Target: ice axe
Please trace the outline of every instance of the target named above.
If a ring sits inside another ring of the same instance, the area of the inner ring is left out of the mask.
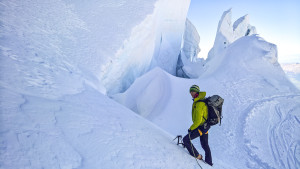
[[[182,148],[185,148],[185,146],[182,141],[182,135],[177,135],[173,140],[173,142],[176,138],[177,140],[177,145],[181,145],[180,144],[184,147]]]

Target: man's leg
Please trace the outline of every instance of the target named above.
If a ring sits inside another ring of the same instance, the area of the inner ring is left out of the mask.
[[[190,155],[194,157],[198,157],[199,153],[198,152],[191,142],[191,140],[192,140],[200,136],[199,132],[196,130],[194,130],[190,133],[190,137],[188,133],[183,139],[183,142],[188,151],[189,151]]]
[[[210,148],[208,144],[208,134],[202,134],[204,135],[200,136],[200,139],[201,145],[205,152],[205,162],[211,165],[212,165],[212,160]]]

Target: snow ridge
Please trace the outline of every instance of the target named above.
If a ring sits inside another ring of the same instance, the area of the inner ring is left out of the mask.
[[[174,1],[172,6],[168,0],[156,0],[142,1],[124,0],[114,1],[108,0],[83,2],[85,1],[55,0],[51,2],[37,2],[33,0],[5,0],[0,2],[0,56],[1,67],[0,77],[0,168],[100,168],[108,169],[115,168],[198,168],[197,164],[187,151],[171,141],[177,134],[185,135],[191,123],[191,111],[192,99],[189,92],[189,86],[196,84],[209,96],[217,94],[225,99],[223,110],[224,114],[221,127],[215,126],[210,129],[209,138],[215,168],[300,168],[299,160],[300,92],[287,78],[277,61],[277,46],[268,42],[256,35],[252,35],[255,29],[248,24],[248,17],[244,16],[231,25],[231,9],[225,12],[220,22],[212,55],[206,62],[204,69],[191,66],[184,59],[182,70],[195,79],[178,78],[174,76],[180,50],[189,1]],[[204,154],[198,139],[192,141],[199,151]],[[202,168],[212,168],[203,163]],[[110,98],[115,99],[126,106],[121,105]],[[191,74],[195,69],[200,72]],[[123,90],[126,92],[112,95]],[[182,58],[186,58],[182,52]]]
[[[151,101],[153,92],[147,91],[150,87],[145,88],[146,82],[164,75],[158,72],[163,70],[150,71],[147,76],[143,76],[141,80],[137,80],[125,93],[115,96],[129,102],[120,102],[129,108],[137,102],[141,105],[145,105],[135,98],[134,93],[145,93],[150,102],[156,102],[158,106],[165,107],[161,110],[153,110],[150,114],[145,117],[170,133],[174,135],[180,134],[185,135],[187,129],[191,124],[191,119],[190,114],[192,101],[188,91],[189,87],[194,84],[198,84],[201,90],[207,92],[207,96],[217,94],[223,97],[225,101],[223,109],[224,115],[221,127],[217,126],[210,129],[210,146],[216,166],[222,165],[223,168],[232,168],[232,166],[237,166],[237,168],[257,168],[261,167],[270,168],[297,168],[299,165],[297,152],[298,140],[300,139],[300,135],[295,133],[300,126],[299,119],[299,101],[300,94],[298,89],[296,89],[286,77],[278,62],[273,62],[272,58],[276,59],[276,46],[265,41],[256,35],[242,37],[230,44],[223,55],[219,56],[218,62],[211,61],[207,62],[215,67],[209,67],[198,79],[185,79],[174,77],[169,75],[169,78],[161,78],[159,86],[163,86],[165,83],[172,84],[171,88],[161,94],[169,97],[166,102],[160,100],[155,97]],[[197,149],[201,151],[201,145],[195,139],[194,143]],[[139,110],[131,109],[140,114]],[[228,163],[224,164],[220,161],[225,161]]]
[[[225,11],[222,16],[219,22],[217,31],[213,48],[209,51],[208,58],[210,60],[214,58],[216,56],[222,55],[228,46],[235,41],[240,38],[244,36],[249,36],[253,34],[256,34],[256,28],[250,25],[249,23],[249,19],[248,15],[246,15],[242,17],[235,21],[233,25],[231,20],[232,12],[230,8],[229,10]]]

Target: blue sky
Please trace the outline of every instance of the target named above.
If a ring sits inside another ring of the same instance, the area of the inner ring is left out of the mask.
[[[213,45],[217,29],[218,23],[224,11],[232,8],[232,23],[239,18],[247,14],[249,15],[250,24],[256,27],[258,34],[267,41],[276,44],[278,49],[279,63],[300,62],[300,0],[250,0],[246,1],[234,0],[209,0],[211,1],[203,0],[191,0],[190,9],[189,7],[188,17],[197,29],[200,36],[200,49],[201,47],[200,57],[206,57],[208,52]]]

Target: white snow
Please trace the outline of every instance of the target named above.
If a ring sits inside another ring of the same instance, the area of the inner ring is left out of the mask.
[[[294,63],[296,64],[282,64],[282,67],[285,72],[290,80],[291,80],[291,83],[292,81],[299,90],[300,88],[300,64],[298,63]]]
[[[184,25],[186,18],[188,7],[190,1],[185,1],[177,0],[173,1],[171,6],[169,1],[165,0],[156,0],[155,3],[150,1],[145,4],[143,0],[139,2],[143,5],[137,4],[133,0],[130,4],[134,4],[137,8],[150,6],[150,7],[154,8],[152,12],[143,11],[139,16],[145,17],[143,21],[132,28],[131,33],[126,39],[122,39],[124,42],[115,52],[113,56],[104,56],[104,58],[109,58],[109,61],[100,64],[101,69],[100,77],[99,77],[104,86],[108,89],[109,94],[112,94],[125,91],[132,83],[135,79],[154,67],[158,66],[170,73],[174,75],[176,74],[176,68],[178,57],[181,47],[181,42],[184,31]],[[132,18],[126,14],[126,20],[131,23]],[[114,17],[108,12],[106,16],[107,18]],[[114,41],[107,40],[106,43],[109,41],[114,44]],[[106,30],[103,32],[111,32],[110,30]],[[132,12],[133,16],[137,13]],[[125,9],[129,11],[131,9]],[[119,31],[123,31],[121,28]]]
[[[172,142],[173,137],[141,117],[93,89],[87,86],[83,92],[73,95],[67,95],[54,100],[37,97],[28,95],[24,95],[5,89],[1,86],[1,151],[0,168],[98,168],[102,168],[106,169],[115,168],[196,168],[196,163],[183,149]]]
[[[84,168],[88,169],[99,168],[109,169],[114,168],[162,168],[166,169],[199,168],[196,162],[185,149],[177,145],[173,139],[177,134],[185,135],[191,123],[191,108],[192,100],[188,90],[191,85],[196,84],[209,95],[218,94],[225,99],[222,126],[213,126],[209,133],[209,142],[212,152],[214,168],[300,168],[299,142],[300,116],[300,92],[288,79],[277,61],[277,47],[254,34],[255,29],[248,24],[247,16],[240,18],[233,27],[230,22],[230,11],[225,12],[219,26],[216,42],[214,59],[207,60],[204,67],[198,68],[185,64],[185,71],[197,76],[197,79],[187,79],[175,77],[177,63],[182,43],[189,1],[175,1],[171,4],[166,0],[152,0],[142,1],[124,0],[112,1],[108,0],[83,2],[78,0],[54,0],[50,2],[43,2],[32,0],[3,0],[0,5],[0,168],[64,168]],[[203,154],[199,140],[193,141],[199,152]],[[227,40],[226,49],[219,43],[223,39]],[[201,162],[202,168],[213,168]],[[251,28],[249,36],[242,35]],[[124,93],[117,93],[125,90],[134,82]],[[118,104],[115,100],[125,105]]]
[[[191,124],[191,107],[192,101],[189,92],[189,87],[194,84],[198,84],[201,90],[207,91],[207,96],[217,94],[221,96],[225,99],[223,110],[224,116],[221,127],[215,126],[211,128],[209,139],[213,159],[220,168],[299,168],[299,149],[298,149],[300,137],[298,130],[300,129],[299,113],[300,109],[300,91],[286,78],[285,74],[276,60],[276,46],[265,41],[256,35],[243,37],[229,45],[220,62],[220,66],[216,68],[210,67],[197,79],[184,79],[175,77],[158,68],[137,79],[134,83],[125,93],[121,94],[115,95],[116,100],[159,126],[174,135],[180,134],[184,135],[188,132],[186,130]],[[203,153],[199,141],[194,141],[201,153]],[[219,161],[226,161],[226,165]]]
[[[244,36],[248,36],[254,34],[256,34],[256,28],[250,25],[249,23],[249,19],[248,15],[246,15],[242,17],[237,20],[232,25],[232,18],[231,20],[232,12],[230,8],[229,10],[225,11],[222,16],[219,22],[215,39],[213,48],[209,51],[208,56],[208,60],[212,59],[216,56],[222,55],[222,54],[230,44],[234,42],[236,40]]]
[[[153,67],[159,66],[171,74],[176,74],[176,66],[178,58],[189,2],[177,0],[171,6],[167,0],[134,1],[130,0],[124,1],[119,0],[113,2],[109,0],[85,2],[81,1],[57,0],[49,2],[40,2],[33,0],[26,0],[21,2],[13,0],[11,1],[6,0],[1,3],[1,11],[2,33],[1,50],[11,57],[27,62],[43,62],[45,70],[39,73],[44,75],[53,76],[46,73],[47,69],[57,66],[64,72],[57,74],[64,77],[68,80],[75,79],[69,76],[63,75],[72,72],[72,76],[81,75],[88,76],[83,78],[97,88],[103,85],[107,90],[108,94],[126,90],[136,77],[140,76]],[[71,93],[77,92],[81,86],[78,84],[76,91],[67,91]],[[102,86],[99,91],[104,93]],[[18,52],[13,49],[18,47]],[[82,81],[80,76],[77,81]],[[34,83],[44,83],[35,81]],[[52,83],[49,80],[47,84]]]

